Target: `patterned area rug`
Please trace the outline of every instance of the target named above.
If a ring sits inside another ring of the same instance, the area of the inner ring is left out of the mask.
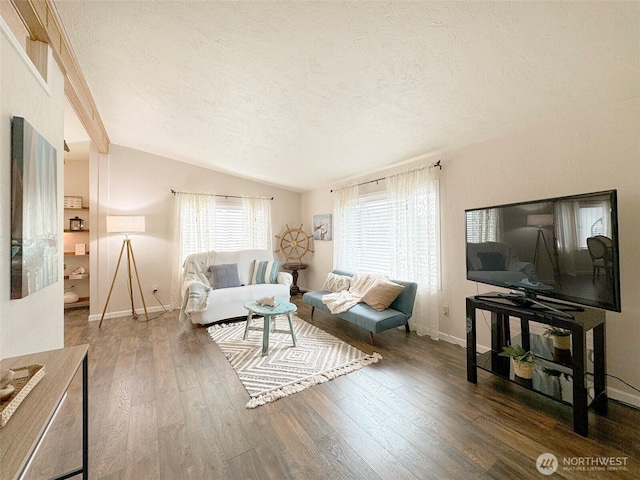
[[[297,340],[297,347],[293,347],[291,334],[271,333],[268,355],[262,357],[262,331],[250,331],[247,340],[243,340],[245,322],[230,324],[215,325],[208,328],[208,332],[232,365],[251,398],[245,407],[253,408],[272,402],[312,386],[351,372],[382,359],[381,355],[377,353],[369,355],[302,320],[294,315],[294,322]],[[276,317],[277,329],[288,330],[288,323],[285,316]],[[261,324],[262,318],[251,322],[256,326]]]

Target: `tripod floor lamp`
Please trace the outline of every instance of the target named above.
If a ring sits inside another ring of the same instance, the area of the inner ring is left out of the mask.
[[[559,279],[559,271],[556,257],[556,263],[553,259],[543,230],[546,227],[552,227],[554,224],[554,218],[553,214],[531,214],[527,216],[527,225],[537,227],[537,235],[534,253],[533,263],[537,266],[538,254],[542,242],[546,251],[549,262],[553,270],[555,276]],[[555,251],[555,244],[554,246],[554,253]]]
[[[134,298],[132,272],[132,264],[135,275],[147,321],[149,320],[147,309],[142,289],[139,278],[138,271],[130,239],[128,234],[145,232],[145,216],[121,216],[106,216],[107,233],[120,233],[125,235],[109,292],[99,324],[99,328],[101,327],[110,299],[116,280],[123,255],[126,249],[127,270],[128,276],[128,288],[131,306],[132,317],[137,320],[138,316],[134,306]]]

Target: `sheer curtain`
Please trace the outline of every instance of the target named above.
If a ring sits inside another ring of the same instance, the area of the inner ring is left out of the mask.
[[[409,322],[419,335],[428,335],[435,339],[439,339],[439,328],[437,302],[436,296],[441,287],[440,280],[440,232],[439,209],[439,183],[435,176],[432,168],[423,167],[418,169],[387,177],[386,184],[391,213],[390,217],[392,234],[390,251],[391,261],[390,277],[417,282],[418,286],[413,316]]]
[[[359,193],[357,183],[353,183],[334,191],[333,217],[334,227],[334,244],[333,267],[354,271],[358,270],[357,260],[358,257],[357,250],[359,242],[357,237],[360,230],[353,227],[359,224],[358,211],[358,197]]]
[[[492,241],[495,242],[502,242],[504,237],[503,228],[502,211],[499,209],[485,209],[467,212],[466,218],[467,224],[467,242],[480,243]]]
[[[242,198],[242,205],[241,212],[227,209],[227,214],[237,215],[234,220],[241,218],[242,227],[222,231],[216,228],[217,207],[223,209],[217,214],[223,214],[226,206],[217,204],[215,194],[180,193],[175,195],[173,269],[171,295],[171,303],[175,307],[180,304],[181,291],[182,267],[184,260],[189,254],[222,248],[226,245],[237,245],[244,249],[271,249],[272,240],[271,213],[271,199],[250,197]],[[220,222],[231,221],[226,217],[222,217]]]
[[[555,226],[555,234],[558,247],[559,265],[560,272],[575,276],[576,275],[575,258],[575,254],[579,249],[578,226],[578,209],[579,207],[577,202],[556,202],[554,206]]]
[[[181,297],[180,286],[182,274],[182,264],[185,257],[189,254],[208,250],[215,240],[215,220],[216,200],[214,195],[189,194],[184,193],[174,195],[174,245],[171,302],[175,309],[179,306]]]
[[[389,229],[376,229],[377,236],[367,232],[375,223],[371,217],[361,218],[362,210],[366,210],[367,197],[360,198],[357,184],[351,184],[334,192],[334,268],[356,271],[364,269],[358,259],[371,257],[371,252],[388,255],[388,262],[378,262],[389,266],[389,277],[417,282],[418,290],[410,326],[421,335],[428,335],[437,340],[439,331],[437,301],[436,296],[440,286],[440,252],[439,183],[432,168],[423,167],[386,178],[386,190],[381,201],[386,204],[376,209],[388,225]],[[370,240],[376,245],[365,245]]]
[[[272,200],[268,198],[260,198],[248,197],[243,199],[243,237],[246,242],[244,248],[251,249],[272,249],[271,209],[271,204]]]

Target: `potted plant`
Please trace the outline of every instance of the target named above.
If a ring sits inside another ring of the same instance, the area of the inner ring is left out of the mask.
[[[544,335],[552,338],[554,348],[562,350],[570,350],[571,346],[571,334],[570,330],[568,330],[556,327],[547,327]]]
[[[531,379],[533,375],[533,368],[535,359],[535,355],[530,351],[525,351],[521,345],[510,345],[503,348],[503,352],[499,353],[500,356],[509,357],[512,359],[515,375],[521,378],[527,379]]]

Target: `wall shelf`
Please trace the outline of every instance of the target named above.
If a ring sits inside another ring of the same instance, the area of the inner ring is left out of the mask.
[[[77,302],[64,304],[64,310],[85,307],[90,307],[91,286],[93,282],[90,271],[91,257],[91,241],[95,232],[91,232],[91,216],[89,184],[89,159],[87,155],[87,158],[65,158],[64,167],[64,214],[65,220],[62,225],[63,233],[64,270],[62,274],[65,292],[71,291],[80,298]],[[84,273],[74,275],[72,274],[77,271]]]
[[[76,308],[87,307],[90,305],[90,301],[89,297],[80,297],[78,301],[73,303],[64,304],[64,310]]]

